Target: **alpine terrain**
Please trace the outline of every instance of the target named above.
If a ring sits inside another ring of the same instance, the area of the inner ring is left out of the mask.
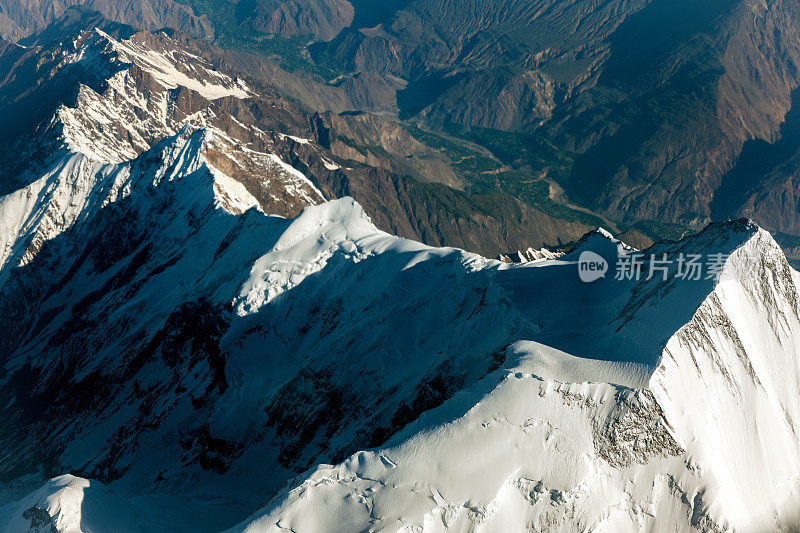
[[[784,106],[768,117],[735,113],[733,105],[763,90],[761,73],[745,88],[704,59],[707,47],[740,69],[731,42],[748,48],[746,21],[763,16],[784,62],[795,53],[783,42],[794,6],[712,1],[697,28],[680,26],[651,67],[611,88],[607,72],[632,73],[619,57],[648,51],[635,46],[659,16],[688,25],[659,0],[649,2],[403,2],[365,8],[360,0],[240,1],[223,12],[218,2],[86,2],[79,6],[0,2],[0,23],[6,26],[0,52],[0,532],[490,532],[799,531],[800,525],[800,277],[771,233],[738,214],[772,214],[791,238],[790,225],[767,203],[732,189],[723,220],[710,223],[713,193],[723,174],[759,167],[753,190],[791,205],[788,169],[793,132],[783,89],[771,95]],[[725,119],[716,152],[679,134],[677,116],[660,106],[689,90],[694,75],[730,91],[696,105]],[[263,52],[216,39],[226,12],[251,43],[287,45],[308,38],[299,51],[307,70]],[[593,149],[620,163],[600,186],[584,162]],[[643,157],[636,161],[601,150],[611,139]],[[412,113],[402,98],[444,87]],[[665,194],[684,165],[696,170],[667,201]],[[535,143],[541,168],[504,157],[513,150],[528,158]],[[334,82],[318,70],[337,61],[347,63]],[[725,44],[700,31],[709,23],[724,26]],[[653,128],[640,144],[626,142],[638,127]],[[789,88],[798,72],[783,62],[780,73]],[[584,139],[565,152],[552,139]],[[510,62],[489,77],[502,88],[483,82],[502,57]],[[685,209],[698,209],[690,224],[677,224]],[[660,112],[644,127],[645,102]],[[591,204],[574,191],[602,191]],[[576,31],[592,42],[574,46]]]

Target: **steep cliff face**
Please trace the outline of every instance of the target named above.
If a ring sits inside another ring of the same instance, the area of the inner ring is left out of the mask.
[[[798,406],[796,394],[800,345],[794,333],[798,326],[798,273],[790,268],[774,241],[763,230],[734,252],[729,259],[724,278],[700,307],[689,324],[677,332],[666,345],[661,364],[649,384],[663,410],[677,441],[686,451],[697,471],[712,474],[703,494],[704,504],[711,514],[726,517],[729,524],[738,530],[793,529],[800,518],[790,502],[797,495],[796,476]],[[756,326],[749,317],[757,315],[764,318]],[[743,465],[759,465],[752,469]]]

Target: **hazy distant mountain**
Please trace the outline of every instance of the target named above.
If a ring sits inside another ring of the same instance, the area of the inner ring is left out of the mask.
[[[45,27],[46,25],[62,16],[69,7],[79,5],[101,13],[110,20],[130,25],[137,28],[153,30],[168,27],[177,29],[191,36],[204,38],[213,36],[214,32],[210,22],[205,16],[196,16],[188,6],[174,0],[0,0],[0,36],[15,40],[26,36]]]

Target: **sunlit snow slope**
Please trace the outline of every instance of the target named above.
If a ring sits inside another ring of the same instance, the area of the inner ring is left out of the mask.
[[[379,232],[350,198],[309,207],[295,221],[264,215],[245,191],[231,187],[202,158],[202,147],[214,137],[201,129],[166,142],[104,180],[94,173],[106,199],[82,207],[74,223],[3,268],[2,305],[16,314],[4,323],[3,440],[5,478],[53,471],[76,472],[105,481],[94,491],[91,482],[59,478],[20,502],[2,508],[11,521],[51,518],[56,529],[66,531],[70,513],[116,504],[132,513],[142,530],[218,530],[242,521],[234,530],[355,531],[366,530],[553,530],[768,529],[795,524],[797,377],[798,278],[768,234],[744,222],[717,225],[681,243],[660,245],[665,253],[694,250],[732,251],[722,281],[619,281],[609,278],[588,286],[579,281],[574,260],[584,249],[609,254],[632,252],[600,232],[588,236],[573,253],[559,259],[512,266],[451,249],[434,249]],[[310,465],[346,457],[338,466],[319,466],[284,489],[279,486]],[[245,521],[260,499],[273,502]],[[137,168],[157,157],[162,161],[146,173]],[[70,495],[82,489],[81,505]]]
[[[679,284],[641,284],[633,288],[622,309],[610,309],[606,317],[622,327],[575,331],[577,337],[595,338],[596,353],[581,341],[563,339],[563,343],[581,347],[589,357],[617,345],[601,361],[581,359],[531,340],[511,344],[502,368],[461,391],[402,430],[385,445],[368,452],[358,452],[337,466],[321,466],[233,531],[618,531],[715,530],[762,531],[797,528],[798,424],[798,278],[767,233],[742,223],[713,227],[672,249],[733,249],[721,282],[713,288],[690,319],[669,338],[656,368],[639,384],[628,370],[609,359],[647,359],[662,329],[657,312],[669,323],[691,293]],[[594,296],[571,289],[560,300],[539,300],[539,315],[593,313]],[[547,276],[542,271],[561,268],[556,261],[497,270],[497,281],[511,275],[518,284],[527,273],[526,288]],[[627,352],[624,330],[642,316],[651,317],[651,327],[637,330],[641,347]],[[532,338],[549,337],[544,330]]]

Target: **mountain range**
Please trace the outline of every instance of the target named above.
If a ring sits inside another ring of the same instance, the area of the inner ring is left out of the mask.
[[[535,1],[458,2],[419,0],[408,2],[371,29],[349,29],[318,51],[319,56],[340,66],[345,72],[378,72],[408,82],[398,96],[401,112],[431,127],[462,132],[483,128],[538,134],[575,156],[567,175],[551,175],[573,200],[619,222],[658,221],[693,226],[746,213],[775,231],[792,232],[798,219],[797,202],[783,191],[793,190],[792,155],[775,146],[793,126],[793,95],[798,86],[799,41],[794,31],[800,16],[796,2],[759,3],[730,0],[704,2],[701,6],[669,0],[594,2]],[[766,152],[779,152],[755,171],[744,164]]]
[[[90,2],[84,6],[0,3],[0,117],[0,532],[314,531],[792,531],[800,528],[800,337],[800,279],[775,237],[791,252],[796,220],[793,90],[796,5],[719,0],[698,6],[661,2],[453,2],[413,0],[378,5],[335,0],[228,2]],[[702,259],[703,275],[686,276],[685,259]],[[582,278],[586,257],[602,267],[595,279]]]
[[[745,0],[722,0],[706,3],[688,19],[683,14],[695,7],[664,0],[633,2],[444,2],[439,0],[393,1],[379,7],[359,2],[311,0],[300,2],[186,0],[187,4],[132,5],[114,10],[104,4],[80,4],[140,30],[167,26],[192,36],[214,40],[225,49],[226,60],[245,76],[256,76],[308,110],[324,113],[366,113],[413,130],[415,139],[456,161],[459,183],[440,165],[412,169],[393,163],[391,171],[425,182],[442,182],[474,194],[507,195],[562,220],[585,222],[584,229],[602,223],[623,232],[634,230],[652,240],[695,232],[710,221],[747,216],[778,235],[800,235],[794,185],[797,173],[793,107],[800,50],[793,27],[800,21],[800,12],[794,2],[782,1],[765,6]],[[0,8],[23,29],[4,34],[13,41],[52,21],[69,6],[47,8],[35,3]],[[372,131],[357,141],[384,149],[385,131]],[[494,243],[505,251],[544,244],[534,237],[529,243]],[[429,244],[470,245],[443,237]],[[577,235],[564,231],[559,236],[564,243]],[[471,250],[495,254],[484,244]],[[376,159],[376,154],[363,154],[359,159]]]
[[[17,40],[38,32],[61,17],[73,6],[84,6],[89,9],[100,13],[108,19],[140,28],[155,30],[168,27],[177,29],[191,36],[201,38],[209,38],[214,36],[213,26],[206,16],[196,16],[189,7],[174,0],[41,0],[3,0],[0,4],[0,35],[6,39]]]
[[[4,170],[0,192],[8,192],[31,178],[66,128],[74,134],[71,140],[104,161],[121,162],[141,152],[187,123],[213,124],[235,138],[254,143],[269,143],[299,169],[314,169],[320,181],[319,186],[330,198],[347,194],[357,197],[383,229],[438,245],[447,244],[495,255],[504,251],[575,239],[589,228],[582,213],[569,211],[566,221],[508,195],[469,194],[462,189],[463,175],[448,156],[417,140],[407,129],[374,115],[342,115],[308,109],[286,94],[296,88],[317,94],[322,101],[340,100],[341,93],[322,92],[320,84],[308,85],[286,73],[278,85],[266,85],[276,71],[273,65],[211,48],[183,36],[164,33],[136,33],[132,28],[108,23],[100,33],[81,31],[71,34],[73,26],[62,21],[54,25],[74,36],[29,49],[7,42],[1,61],[11,69],[0,87],[0,106],[12,125],[0,136],[0,155]],[[215,78],[238,79],[230,89]],[[131,45],[120,46],[112,36],[130,39]],[[184,51],[167,62],[159,54],[174,54]],[[61,119],[52,123],[54,113]],[[20,159],[19,152],[31,154]]]

